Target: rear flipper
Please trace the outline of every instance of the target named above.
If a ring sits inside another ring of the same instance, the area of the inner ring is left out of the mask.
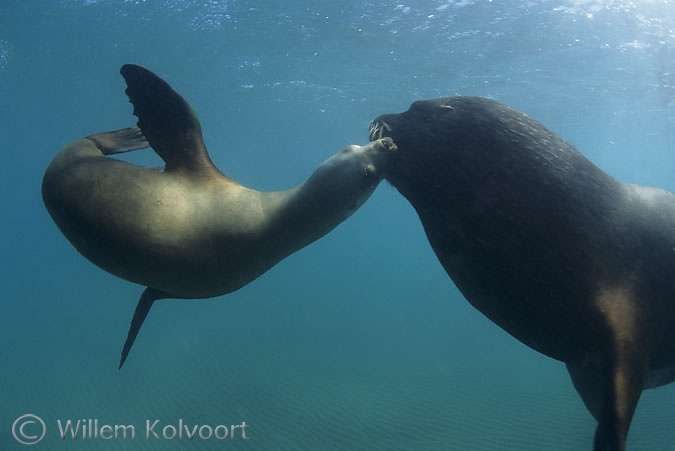
[[[613,364],[604,369],[588,368],[572,363],[566,363],[574,386],[590,412],[598,422],[594,442],[594,450],[625,450],[627,434],[636,408],[644,386],[646,377],[646,363],[644,359],[644,353],[635,353],[627,352],[634,355],[624,355],[615,357]]]
[[[118,369],[121,369],[126,360],[132,346],[144,321],[147,316],[152,305],[157,300],[164,299],[171,296],[162,291],[147,287],[141,295],[132,319],[129,332],[121,354],[121,360]]]
[[[135,126],[119,130],[99,133],[87,136],[85,139],[93,141],[97,148],[105,155],[109,155],[147,148],[151,147],[139,128]]]

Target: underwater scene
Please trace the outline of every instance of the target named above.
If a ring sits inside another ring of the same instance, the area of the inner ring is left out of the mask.
[[[258,192],[272,204],[291,202],[274,194],[301,185],[329,159],[348,146],[365,146],[391,129],[391,122],[370,123],[379,115],[404,112],[417,100],[476,95],[508,105],[549,128],[600,168],[623,182],[675,191],[675,3],[670,0],[621,1],[411,0],[252,1],[248,0],[3,0],[0,4],[0,114],[3,144],[0,184],[3,200],[0,326],[0,450],[559,450],[592,449],[597,423],[578,394],[564,363],[532,349],[487,318],[467,301],[441,264],[444,258],[432,248],[417,210],[386,177],[387,163],[360,164],[358,173],[376,179],[342,206],[301,206],[310,230],[279,227],[263,237],[260,255],[239,247],[235,266],[218,269],[238,286],[211,290],[197,278],[190,288],[199,295],[158,295],[121,369],[120,357],[143,286],[112,275],[82,256],[56,225],[42,198],[43,175],[58,152],[81,137],[134,126],[138,115],[164,114],[163,94],[168,88],[155,79],[121,77],[119,68],[130,63],[149,69],[186,100],[198,118],[210,161],[231,180]],[[633,450],[675,450],[675,383],[642,392],[625,446]],[[156,178],[165,162],[150,148],[111,156],[149,169]],[[345,200],[350,177],[339,174],[311,192]],[[174,148],[161,134],[175,128],[148,121],[139,125],[154,148]],[[272,221],[242,200],[236,223]],[[196,118],[176,100],[168,117],[194,128]],[[88,211],[112,222],[118,210],[94,198]],[[216,224],[221,214],[207,206],[185,223]],[[153,265],[142,268],[141,275],[158,274],[170,284],[181,278]],[[267,267],[239,276],[238,268],[271,255]],[[105,194],[113,203],[128,191],[112,187]],[[187,245],[176,257],[180,264],[195,258]],[[640,323],[647,332],[659,326],[657,315]],[[307,239],[285,253],[279,251],[298,235]],[[115,251],[125,246],[98,239],[99,244]],[[675,274],[656,274],[654,281],[675,278]],[[142,208],[128,217],[141,221]],[[151,240],[135,236],[153,251]],[[229,240],[226,230],[213,240]]]

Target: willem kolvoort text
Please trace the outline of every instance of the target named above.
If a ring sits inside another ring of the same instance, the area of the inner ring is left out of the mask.
[[[198,438],[203,440],[214,439],[223,440],[228,438],[232,440],[241,432],[241,438],[245,440],[251,439],[246,434],[246,429],[250,426],[244,422],[234,425],[218,425],[214,426],[206,425],[187,425],[180,418],[176,424],[162,424],[160,420],[146,420],[142,438],[160,440],[180,440],[184,439],[191,440]],[[61,439],[84,440],[136,440],[137,429],[134,425],[106,424],[99,424],[99,419],[83,419],[75,421],[68,420],[64,422],[57,420]]]

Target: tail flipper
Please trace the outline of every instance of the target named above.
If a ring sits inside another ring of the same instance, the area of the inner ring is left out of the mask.
[[[121,360],[118,369],[121,369],[128,355],[133,344],[144,321],[149,312],[151,307],[156,300],[163,299],[169,297],[167,294],[159,290],[148,287],[144,291],[141,296],[138,303],[132,319],[128,335],[121,354]]]
[[[93,142],[96,146],[104,155],[108,155],[127,152],[147,148],[151,146],[143,135],[141,131],[137,126],[127,128],[114,131],[98,133],[85,137]]]

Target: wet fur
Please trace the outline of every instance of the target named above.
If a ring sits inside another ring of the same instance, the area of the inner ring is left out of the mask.
[[[183,98],[155,74],[139,66],[126,65],[120,70],[127,83],[127,93],[139,119],[137,127],[95,134],[71,143],[55,156],[43,176],[42,195],[46,208],[61,231],[83,256],[110,273],[147,287],[139,299],[120,360],[122,366],[153,302],[166,298],[197,299],[222,295],[238,289],[252,281],[286,257],[325,235],[354,213],[373,192],[381,180],[396,146],[388,138],[363,146],[349,145],[323,162],[305,182],[292,189],[274,192],[262,192],[245,187],[225,175],[213,165],[202,138],[201,127],[195,113]],[[164,171],[159,172],[127,163],[108,156],[148,147],[152,147],[165,163]]]
[[[559,136],[524,114],[496,102],[484,98],[456,97],[415,102],[407,112],[380,116],[370,124],[371,139],[392,137],[400,150],[386,177],[415,207],[434,250],[444,268],[469,302],[494,322],[533,349],[566,363],[574,385],[598,423],[594,445],[595,449],[624,449],[629,426],[642,390],[674,381],[675,375],[675,196],[668,191],[622,183],[597,167]]]

